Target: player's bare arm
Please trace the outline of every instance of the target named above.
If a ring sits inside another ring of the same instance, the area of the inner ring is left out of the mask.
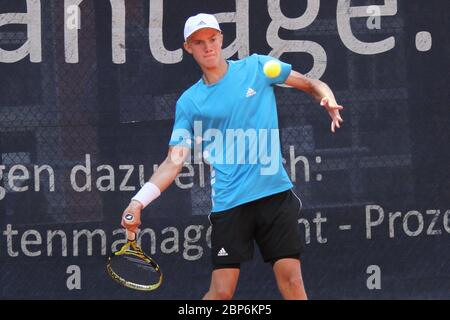
[[[343,120],[338,111],[343,109],[343,107],[337,103],[334,95],[332,91],[328,85],[322,81],[317,79],[312,79],[307,77],[296,71],[291,71],[290,76],[286,79],[285,84],[305,92],[312,96],[317,102],[327,110],[332,120],[331,125],[331,130],[334,134],[336,128],[340,128],[340,124]]]
[[[162,192],[170,186],[177,176],[182,169],[187,157],[190,153],[188,147],[174,146],[169,146],[168,153],[166,158],[161,164],[149,180],[158,187]]]
[[[158,188],[161,193],[170,186],[180,172],[187,157],[190,153],[188,148],[179,146],[170,146],[168,152],[166,159],[161,164],[148,181]],[[126,214],[132,214],[134,217],[133,221],[128,222],[122,218],[122,226],[135,233],[136,233],[138,228],[141,223],[141,212],[144,207],[142,203],[134,199],[133,199],[124,211],[122,217]]]

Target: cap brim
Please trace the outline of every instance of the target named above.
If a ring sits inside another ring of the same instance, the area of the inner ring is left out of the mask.
[[[221,29],[219,28],[214,27],[210,26],[199,26],[197,27],[189,33],[190,34],[186,36],[185,41],[196,32],[202,29],[211,29],[221,32]]]

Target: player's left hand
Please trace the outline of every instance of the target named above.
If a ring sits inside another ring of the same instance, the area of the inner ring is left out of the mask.
[[[331,130],[334,134],[336,129],[336,128],[340,128],[340,123],[344,122],[341,116],[340,117],[339,110],[343,110],[343,106],[337,104],[337,102],[333,99],[331,99],[327,97],[321,99],[320,105],[324,107],[328,112],[332,120],[331,126]]]

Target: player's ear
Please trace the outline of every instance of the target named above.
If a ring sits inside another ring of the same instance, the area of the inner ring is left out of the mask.
[[[192,54],[192,50],[190,46],[187,41],[183,43],[183,46],[186,51],[190,54]]]

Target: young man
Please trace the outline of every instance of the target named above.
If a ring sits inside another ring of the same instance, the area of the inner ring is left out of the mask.
[[[343,108],[338,105],[332,92],[326,84],[318,80],[309,79],[292,69],[290,65],[267,56],[253,55],[238,61],[225,60],[222,54],[223,35],[217,21],[213,15],[199,14],[186,20],[184,33],[185,39],[184,48],[197,62],[203,73],[202,78],[185,92],[177,102],[174,126],[167,157],[150,179],[132,200],[123,214],[122,226],[134,232],[138,230],[141,211],[174,181],[196,142],[202,144],[203,155],[211,164],[212,209],[210,214],[213,270],[209,291],[205,294],[204,299],[232,299],[240,272],[240,263],[252,259],[255,240],[265,261],[271,263],[280,292],[285,299],[307,299],[301,273],[300,256],[302,249],[298,223],[298,215],[301,208],[301,201],[291,190],[293,186],[282,164],[275,97],[273,89],[274,84],[285,84],[308,93],[327,110],[332,120],[330,129],[333,133],[343,120],[338,112]],[[280,72],[268,77],[262,70],[269,59],[279,63]],[[235,138],[244,132],[245,143],[236,145]]]

